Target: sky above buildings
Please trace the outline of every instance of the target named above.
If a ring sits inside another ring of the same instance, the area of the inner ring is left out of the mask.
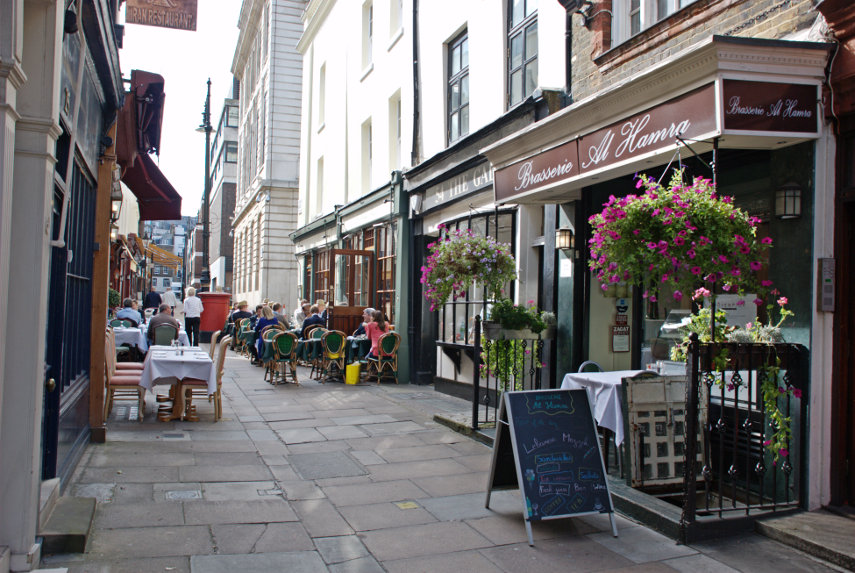
[[[231,65],[238,36],[238,22],[241,0],[209,0],[198,2],[197,31],[186,31],[131,24],[125,25],[124,48],[120,50],[120,60],[123,77],[129,80],[131,70],[138,69],[163,75],[165,82],[165,102],[159,162],[159,167],[182,197],[182,214],[195,216],[200,208],[204,182],[205,134],[194,131],[201,125],[206,93],[206,80],[211,77],[211,123],[215,132],[221,114],[223,99],[229,95],[232,84]]]

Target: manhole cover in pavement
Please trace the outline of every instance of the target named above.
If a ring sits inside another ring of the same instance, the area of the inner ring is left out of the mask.
[[[169,500],[187,500],[202,499],[202,492],[199,490],[182,490],[178,491],[165,491],[165,498]]]

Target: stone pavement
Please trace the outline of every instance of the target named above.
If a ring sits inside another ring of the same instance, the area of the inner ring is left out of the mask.
[[[699,572],[767,571],[814,572],[835,570],[805,554],[755,534],[683,547],[643,526],[618,516],[619,538],[612,537],[607,516],[592,516],[539,522],[534,525],[535,547],[527,545],[519,491],[494,492],[489,510],[483,506],[492,450],[433,421],[433,413],[467,412],[469,404],[418,386],[321,384],[308,379],[308,370],[301,369],[302,386],[271,386],[262,380],[262,370],[229,353],[223,387],[224,419],[212,424],[212,405],[197,399],[200,422],[157,423],[154,398],[148,395],[145,423],[127,419],[135,413],[124,401],[116,404],[109,422],[108,443],[89,446],[65,494],[99,499],[86,554],[46,556],[41,567],[80,572],[302,573],[307,572],[548,572],[552,571]]]

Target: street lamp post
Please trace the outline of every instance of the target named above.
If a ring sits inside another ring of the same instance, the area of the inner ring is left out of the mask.
[[[202,231],[203,253],[202,267],[200,275],[202,291],[208,291],[210,283],[209,260],[209,199],[211,190],[210,169],[210,141],[212,129],[210,117],[211,81],[209,77],[207,81],[207,93],[203,113],[203,122],[196,131],[205,132],[205,139],[204,188],[202,204],[203,232]]]

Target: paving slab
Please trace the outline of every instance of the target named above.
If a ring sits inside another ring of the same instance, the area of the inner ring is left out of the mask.
[[[172,556],[203,555],[212,553],[214,548],[211,539],[208,525],[191,525],[189,526],[155,527],[135,527],[116,529],[95,529],[87,551],[97,560],[105,558],[142,558]]]
[[[351,506],[339,508],[341,514],[355,531],[367,531],[377,529],[383,529],[436,522],[437,520],[434,516],[415,502],[416,507],[404,509],[394,503],[385,502],[376,504]]]
[[[464,551],[453,553],[444,553],[436,555],[397,560],[384,562],[384,566],[389,573],[430,573],[450,571],[473,573],[503,573],[507,571],[497,566],[478,551]],[[533,566],[529,571],[535,571],[537,566]]]
[[[317,499],[313,500],[304,500],[292,502],[295,510],[299,516],[299,520],[312,538],[346,535],[351,535],[354,531],[347,522],[338,512],[334,506],[326,499]]]
[[[262,481],[274,479],[268,467],[263,464],[239,465],[227,465],[193,466],[186,466],[178,468],[178,474],[181,481],[208,482],[253,481]]]
[[[190,561],[191,573],[270,573],[276,571],[286,571],[290,573],[326,573],[327,569],[319,555],[313,551],[301,551],[299,552],[267,553],[243,555],[211,555],[193,556]]]
[[[359,464],[344,452],[316,452],[318,453],[291,454],[289,458],[291,465],[303,479],[310,480],[325,478],[363,475],[367,473],[364,467]]]
[[[369,553],[358,536],[354,535],[315,538],[314,542],[318,552],[326,564],[334,564],[361,558],[369,556]]]
[[[409,480],[397,480],[379,483],[332,486],[324,488],[325,493],[332,503],[338,507],[353,505],[361,505],[386,501],[397,501],[423,498],[428,495]]]
[[[42,560],[42,566],[59,565],[67,568],[67,573],[190,573],[190,558],[185,556],[154,557],[126,559],[84,560],[82,556],[61,555]]]
[[[326,440],[325,436],[313,428],[297,428],[293,429],[277,430],[277,433],[280,438],[286,445],[310,442],[322,442]]]
[[[371,471],[373,479],[379,481],[405,479],[434,476],[448,476],[468,473],[472,470],[452,459],[441,459],[437,460],[395,463],[373,466]]]
[[[131,524],[137,527],[154,526],[165,526],[184,525],[184,517],[183,508],[178,504],[155,504],[150,503],[99,504],[95,515],[94,526],[99,529],[110,529],[126,527]]]
[[[619,537],[614,537],[610,531],[592,534],[588,537],[614,552],[619,554],[636,563],[642,563],[695,554],[697,550],[687,546],[678,544],[674,541],[648,528],[638,527],[619,531]]]
[[[185,519],[187,524],[255,523],[263,523],[297,521],[297,517],[291,507],[283,498],[270,498],[256,501],[224,501],[210,502],[206,501],[192,502],[184,502]]]
[[[385,573],[386,571],[373,557],[369,556],[361,558],[331,565],[329,568],[330,573]]]
[[[382,562],[413,557],[448,553],[492,546],[490,542],[466,524],[459,522],[439,522],[426,524],[368,531],[362,534],[364,543],[375,557]]]
[[[252,501],[260,499],[270,494],[265,492],[278,489],[275,481],[249,481],[247,482],[236,482],[206,483],[202,484],[202,493],[205,500],[210,501],[228,501],[243,500]]]
[[[662,562],[675,570],[684,573],[739,573],[736,569],[702,554],[697,554],[688,556],[669,559]]]

